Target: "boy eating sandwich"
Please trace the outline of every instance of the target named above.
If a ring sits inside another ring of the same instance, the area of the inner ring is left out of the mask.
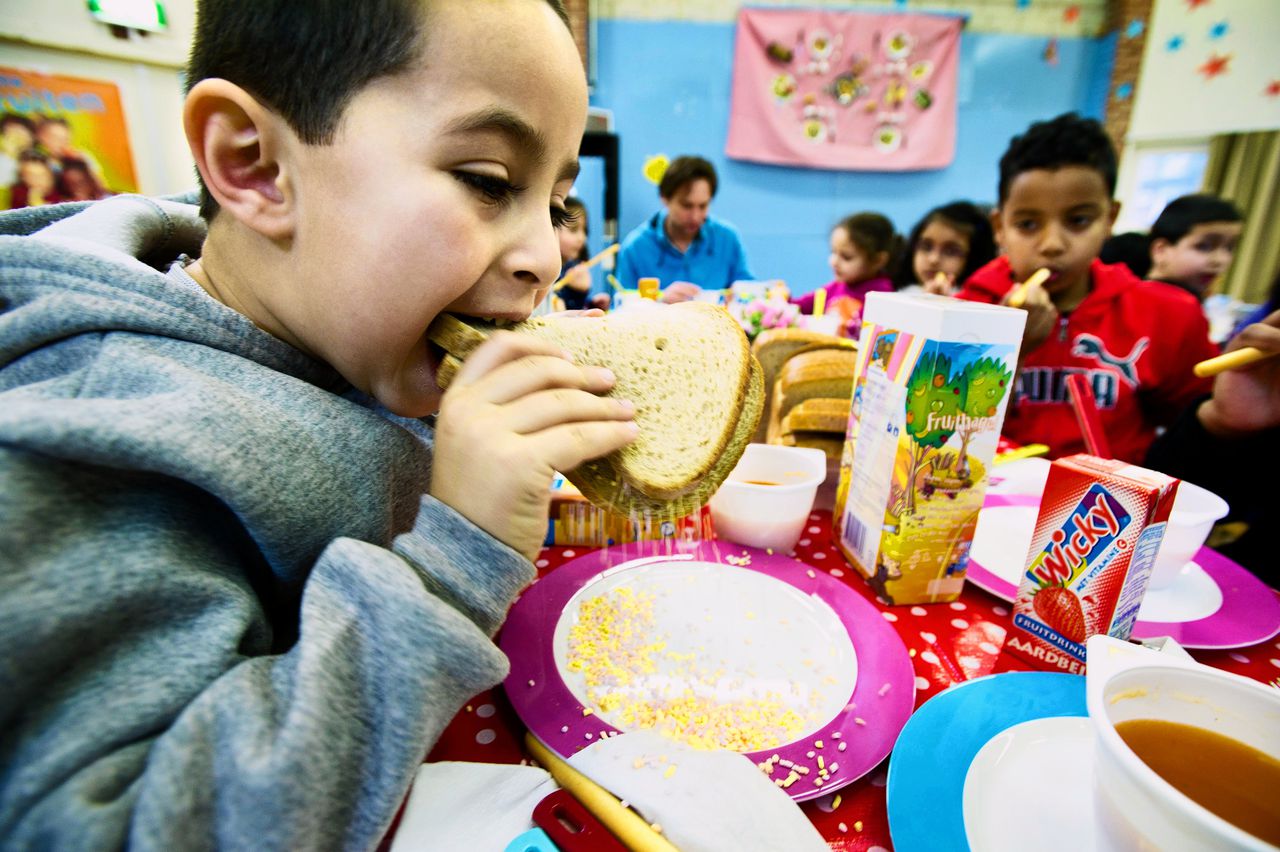
[[[187,80],[184,129],[202,179],[201,220],[190,205],[131,197],[12,215],[0,221],[0,458],[0,649],[5,687],[0,710],[0,845],[8,848],[373,847],[386,831],[421,759],[464,699],[504,678],[508,663],[490,640],[516,593],[529,582],[545,526],[551,474],[617,449],[636,436],[629,403],[604,397],[613,376],[536,340],[500,333],[469,358],[442,399],[434,378],[440,355],[424,334],[440,311],[503,321],[524,318],[560,270],[555,226],[564,221],[587,104],[585,77],[559,0],[386,0],[360,4],[203,0]]]

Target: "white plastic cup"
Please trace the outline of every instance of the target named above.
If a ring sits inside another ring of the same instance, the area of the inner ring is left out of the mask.
[[[764,444],[749,444],[738,464],[710,501],[711,514],[717,538],[753,547],[787,553],[793,550],[812,509],[817,488],[826,478],[826,456],[823,450]]]
[[[838,336],[842,323],[842,319],[838,313],[832,312],[818,316],[804,315],[806,329],[817,333]]]
[[[1237,827],[1192,800],[1146,765],[1123,741],[1114,726],[1129,719],[1153,719],[1185,724],[1222,734],[1280,760],[1280,691],[1244,677],[1202,667],[1145,666],[1122,670],[1108,678],[1100,691],[1090,694],[1088,711],[1095,738],[1095,796],[1098,848],[1107,852],[1137,849],[1236,850],[1275,850],[1272,846]]]
[[[1220,496],[1192,483],[1183,480],[1179,486],[1162,541],[1148,583],[1148,589],[1163,589],[1174,583],[1183,568],[1203,545],[1215,523],[1228,513],[1230,507]]]

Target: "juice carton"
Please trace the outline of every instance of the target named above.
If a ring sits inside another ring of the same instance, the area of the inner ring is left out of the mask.
[[[1161,543],[1180,480],[1127,463],[1080,454],[1052,462],[1014,608],[1013,627],[1008,644],[1009,649],[1039,665],[1077,673],[1084,670],[1086,638],[1100,633],[1122,640],[1129,637]]]
[[[714,539],[710,508],[705,506],[682,518],[668,518],[628,517],[607,512],[590,504],[576,487],[559,474],[553,478],[547,531],[543,546],[579,546],[598,547],[642,541],[669,540],[697,541]]]
[[[933,296],[871,293],[866,302],[854,378],[852,406],[843,453],[834,511],[836,544],[849,562],[863,574],[882,600],[895,604],[952,601],[961,593],[968,562],[969,550],[1014,378],[1026,315],[1024,311]]]

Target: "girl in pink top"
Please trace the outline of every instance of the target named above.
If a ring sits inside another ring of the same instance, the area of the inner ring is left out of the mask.
[[[892,292],[894,288],[889,274],[901,249],[902,239],[887,218],[875,212],[861,212],[845,218],[833,228],[830,239],[831,251],[829,261],[836,279],[821,288],[826,294],[826,312],[839,312],[843,322],[840,329],[841,336],[858,339],[864,302],[868,292]],[[811,292],[791,301],[805,314],[812,314],[815,294]]]

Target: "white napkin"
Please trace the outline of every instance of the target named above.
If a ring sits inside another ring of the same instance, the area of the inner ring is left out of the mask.
[[[663,835],[682,852],[707,852],[727,850],[738,852],[772,852],[783,849],[793,852],[828,852],[828,845],[792,799],[744,755],[726,751],[702,751],[683,747],[651,731],[639,731],[602,739],[570,758],[568,763],[628,804],[650,823],[660,825]]]
[[[636,810],[648,823],[660,825],[662,834],[682,852],[774,852],[783,848],[791,852],[828,852],[829,847],[789,795],[762,773],[750,759],[736,753],[692,750],[652,732],[641,731],[602,739],[568,759],[569,764]],[[424,763],[417,775],[391,848],[392,852],[424,850],[502,850],[531,825],[534,806],[558,787],[546,771],[537,767],[460,762]]]
[[[531,766],[459,762],[426,763],[419,769],[391,846],[391,852],[415,852],[419,850],[469,850],[502,852],[518,835],[532,827],[532,812],[537,803],[559,788],[544,769]]]

